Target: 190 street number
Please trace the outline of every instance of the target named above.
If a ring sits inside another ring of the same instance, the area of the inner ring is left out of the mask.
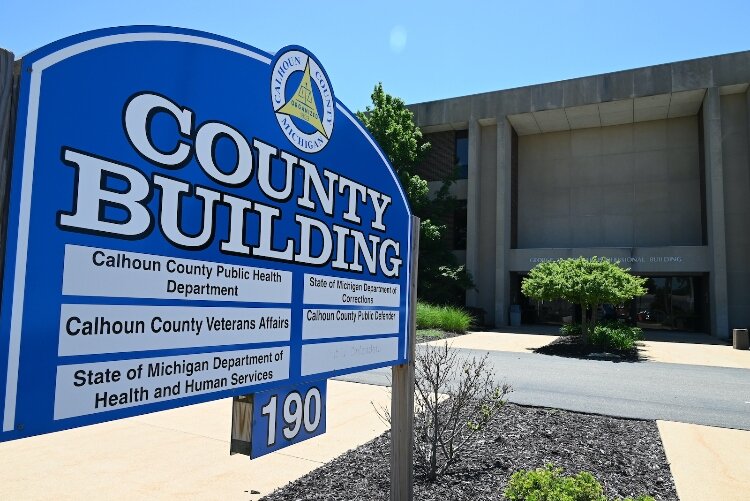
[[[309,434],[313,434],[317,429],[321,419],[322,409],[322,399],[320,391],[317,387],[310,387],[305,394],[304,399],[298,391],[293,391],[287,394],[283,401],[282,410],[283,425],[282,430],[283,435],[286,440],[293,441],[298,435],[302,427]],[[269,448],[276,444],[277,428],[277,395],[273,395],[265,406],[261,407],[261,414],[268,419],[266,443]]]
[[[253,394],[250,457],[255,458],[325,433],[326,421],[327,379],[307,383],[287,386]]]

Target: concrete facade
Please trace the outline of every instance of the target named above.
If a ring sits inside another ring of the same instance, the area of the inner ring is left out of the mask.
[[[455,193],[467,200],[466,251],[458,254],[474,277],[478,288],[466,295],[467,305],[484,309],[487,323],[507,326],[509,306],[519,301],[515,280],[538,262],[559,257],[602,256],[621,260],[635,273],[647,276],[688,276],[701,286],[694,291],[695,302],[705,302],[703,330],[721,338],[729,338],[732,328],[750,327],[750,125],[750,51],[411,105],[417,123],[428,137],[440,133],[443,145],[449,131],[468,130],[469,146],[468,178]]]

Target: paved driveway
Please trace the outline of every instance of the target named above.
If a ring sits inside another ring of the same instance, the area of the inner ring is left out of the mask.
[[[750,370],[744,369],[652,362],[640,362],[636,363],[573,359],[528,353],[459,349],[461,356],[468,357],[489,353],[489,362],[499,379],[506,379],[514,388],[509,400],[521,404],[545,406],[625,417],[664,420],[750,430]],[[340,378],[349,381],[385,385],[389,384],[390,369],[379,369]],[[421,344],[417,349],[426,349]]]

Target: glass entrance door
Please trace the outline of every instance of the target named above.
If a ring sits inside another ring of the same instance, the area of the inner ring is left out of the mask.
[[[700,285],[700,277],[684,276],[663,276],[661,277],[647,277],[646,287],[647,293],[633,301],[635,322],[638,327],[649,329],[694,331],[700,330],[702,326],[698,302],[701,297],[699,293]]]

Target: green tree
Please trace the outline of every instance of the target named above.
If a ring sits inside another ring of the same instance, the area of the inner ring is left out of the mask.
[[[581,331],[584,344],[588,344],[589,336],[596,324],[596,313],[600,304],[618,304],[646,293],[645,285],[646,279],[633,276],[626,270],[604,258],[594,257],[590,259],[580,257],[541,263],[534,267],[522,282],[521,290],[523,294],[537,300],[554,300],[561,299],[580,305],[582,313]],[[592,311],[590,326],[587,316],[590,307]]]
[[[401,99],[387,94],[379,82],[371,95],[372,106],[367,106],[365,111],[356,114],[381,147],[396,171],[409,200],[413,213],[420,218],[419,294],[421,298],[434,303],[463,303],[463,293],[473,286],[471,278],[463,266],[458,264],[454,255],[446,244],[446,226],[444,222],[447,215],[453,212],[456,200],[448,193],[453,179],[446,179],[435,197],[430,197],[428,182],[416,174],[415,170],[431,146],[424,140],[421,132],[414,122],[412,113]]]

